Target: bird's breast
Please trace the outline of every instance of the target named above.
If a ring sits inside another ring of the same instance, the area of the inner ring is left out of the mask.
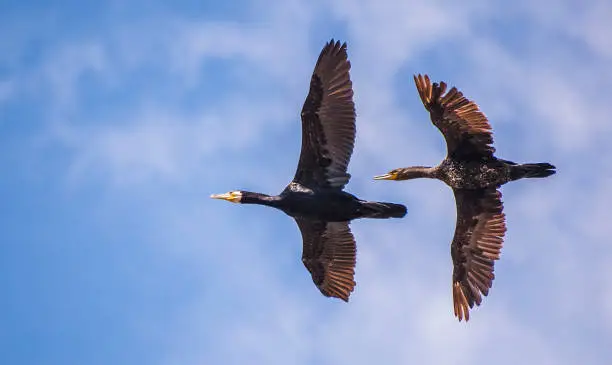
[[[487,187],[500,185],[506,182],[507,178],[507,170],[498,164],[475,161],[471,162],[465,162],[449,161],[441,166],[441,179],[450,186],[456,189],[478,189]]]

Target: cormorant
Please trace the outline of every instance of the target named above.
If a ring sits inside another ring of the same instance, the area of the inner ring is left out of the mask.
[[[298,166],[293,180],[277,197],[245,191],[234,191],[224,194],[211,195],[211,198],[222,199],[236,203],[265,205],[279,209],[295,219],[303,237],[302,262],[311,274],[313,281],[324,296],[340,298],[346,302],[355,286],[354,269],[356,262],[356,244],[349,227],[349,221],[359,218],[402,218],[406,213],[406,206],[399,204],[364,201],[342,190],[350,178],[347,169],[354,145],[355,135],[355,111],[352,86],[349,73],[350,65],[347,56],[346,43],[342,44],[331,39],[322,49],[312,75],[309,92],[301,111],[302,127],[302,143]]]
[[[378,180],[406,180],[418,178],[432,178],[441,180],[453,189],[457,210],[457,218],[455,231],[451,246],[451,254],[454,266],[452,288],[453,293],[454,313],[459,320],[469,320],[469,308],[480,304],[482,300],[481,294],[486,296],[491,288],[494,277],[494,261],[499,259],[506,227],[501,192],[497,189],[508,182],[524,178],[544,178],[555,173],[555,166],[548,163],[538,163],[520,164],[494,157],[492,129],[486,117],[479,109],[476,103],[468,99],[454,87],[446,93],[446,83],[431,83],[427,75],[423,76],[419,75],[414,78],[419,95],[425,107],[430,113],[431,122],[443,133],[447,146],[447,156],[437,167],[420,166],[395,169],[386,174],[373,177]]]

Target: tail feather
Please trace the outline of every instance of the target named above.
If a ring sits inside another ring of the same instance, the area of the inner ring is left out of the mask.
[[[364,202],[363,205],[364,213],[365,213],[364,217],[385,219],[386,218],[401,218],[405,216],[407,212],[405,205],[393,203],[383,202]]]
[[[510,176],[512,180],[515,180],[523,178],[542,178],[547,177],[556,173],[554,165],[547,163],[527,163],[529,164],[512,165]]]

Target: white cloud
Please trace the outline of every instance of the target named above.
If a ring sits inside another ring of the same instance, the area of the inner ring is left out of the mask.
[[[516,56],[495,41],[484,39],[476,39],[466,51],[473,63],[470,67],[479,76],[473,79],[484,88],[495,91],[478,97],[472,96],[481,106],[486,114],[491,115],[487,110],[487,102],[506,104],[503,110],[509,112],[511,116],[524,118],[528,114],[532,120],[523,121],[518,127],[524,130],[525,137],[532,141],[531,145],[537,145],[549,133],[556,139],[549,142],[548,147],[568,152],[588,148],[600,135],[611,131],[609,124],[605,122],[605,117],[610,111],[599,88],[591,87],[603,83],[608,85],[612,84],[612,78],[602,79],[598,70],[577,69],[573,67],[581,58],[573,58],[569,65],[559,64],[550,64],[547,55],[541,52],[554,51],[557,46],[550,46],[538,51]],[[563,57],[572,58],[570,50],[561,52]],[[467,95],[474,94],[464,87],[458,85]]]
[[[612,15],[612,6],[609,2],[600,0],[593,3],[593,6],[585,8],[578,25],[575,27],[570,27],[571,31],[583,37],[584,41],[596,52],[608,59],[612,59],[612,42],[610,38],[605,36],[610,27],[609,20]]]
[[[103,47],[97,42],[86,43],[66,44],[50,51],[49,57],[45,62],[40,71],[40,75],[31,75],[26,81],[26,87],[31,91],[44,93],[45,99],[52,100],[51,106],[55,109],[72,109],[78,97],[79,82],[81,81],[81,77],[85,75],[89,72],[93,74],[102,74],[108,69],[107,56]],[[48,86],[40,91],[41,86]]]
[[[612,12],[612,7],[609,2],[602,0],[591,1],[586,7],[582,2],[574,0],[560,1],[543,1],[536,3],[526,1],[517,3],[516,12],[527,17],[534,23],[548,31],[555,32],[557,36],[568,36],[573,40],[579,41],[597,56],[608,58],[612,57],[612,44],[605,35],[611,26],[607,20]]]
[[[92,126],[75,126],[61,123],[51,132],[64,143],[74,150],[75,157],[70,167],[70,174],[73,179],[81,179],[93,173],[103,173],[95,179],[106,176],[117,184],[145,183],[151,177],[177,182],[188,180],[196,174],[201,174],[201,166],[206,166],[206,160],[214,160],[219,153],[235,150],[252,144],[267,130],[269,125],[274,126],[289,118],[283,109],[272,101],[263,108],[258,100],[249,100],[244,97],[226,100],[211,111],[204,109],[186,114],[150,105],[146,106],[120,121],[107,121],[103,119]],[[223,163],[223,158],[216,162]]]
[[[354,62],[360,63],[359,59],[368,60],[367,74],[374,72],[373,79],[383,76],[383,82],[388,81],[387,77],[393,77],[399,67],[403,67],[408,58],[417,56],[419,52],[432,46],[437,41],[447,42],[454,39],[460,39],[470,34],[471,21],[478,18],[480,14],[486,10],[486,2],[475,1],[467,3],[458,4],[451,1],[436,1],[432,2],[412,1],[391,1],[379,2],[367,0],[357,2],[338,0],[333,3],[333,10],[338,17],[346,22],[352,40],[351,45]],[[367,72],[364,65],[363,73]]]
[[[116,183],[141,182],[152,175],[171,180],[187,178],[183,173],[214,152],[243,147],[269,128],[287,124],[299,128],[299,110],[306,95],[313,58],[306,47],[308,35],[305,25],[309,19],[309,6],[298,2],[288,2],[264,15],[269,21],[262,23],[249,23],[180,21],[171,16],[153,29],[147,21],[112,30],[108,37],[89,42],[68,43],[51,50],[38,71],[29,75],[30,84],[43,84],[53,91],[49,96],[52,101],[52,126],[44,140],[55,139],[73,150],[75,158],[70,165],[70,177],[75,178],[94,171],[102,172]],[[126,87],[120,80],[142,66],[161,66],[161,72],[181,76],[179,87],[174,86],[176,94],[188,96],[197,87],[206,89],[209,100],[203,99],[199,108],[187,113],[143,89],[135,91],[136,108],[128,109],[106,109],[94,116],[83,105],[79,111],[73,109],[81,100],[78,94],[80,78],[88,72],[94,73],[101,87],[120,89]],[[240,89],[222,85],[223,95],[209,81],[216,76],[207,68],[208,63],[219,60],[236,65],[222,69],[240,82]],[[296,28],[294,32],[282,31],[290,26]]]

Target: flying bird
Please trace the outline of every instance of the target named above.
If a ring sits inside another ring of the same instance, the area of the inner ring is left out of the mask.
[[[235,203],[265,205],[279,209],[295,219],[301,232],[303,243],[302,262],[310,273],[314,282],[324,296],[339,298],[347,302],[355,286],[354,271],[356,260],[356,243],[349,227],[350,220],[361,218],[400,218],[406,215],[406,207],[400,204],[364,201],[342,190],[350,178],[347,168],[353,151],[356,131],[352,84],[349,73],[350,68],[346,43],[335,42],[332,38],[321,51],[311,78],[310,89],[301,111],[302,129],[302,140],[300,157],[294,178],[279,195],[273,196],[245,191],[233,191],[223,194],[212,195],[211,198],[222,199]]]
[[[442,181],[453,189],[456,203],[457,217],[455,232],[451,245],[451,255],[454,267],[453,272],[452,286],[454,313],[458,320],[469,320],[469,311],[475,304],[480,306],[483,296],[487,296],[494,279],[494,261],[499,259],[506,229],[505,218],[503,211],[502,195],[498,188],[511,181],[526,178],[545,178],[555,173],[555,166],[548,163],[536,163],[520,164],[495,157],[493,143],[492,129],[486,117],[479,109],[478,105],[465,97],[454,86],[446,93],[447,86],[444,82],[432,84],[428,76],[414,76],[417,90],[424,105],[429,112],[432,123],[438,128],[445,138],[447,147],[447,156],[437,167],[429,167],[419,166],[395,169],[386,174],[373,177],[378,180],[406,180],[418,178],[434,178]]]

